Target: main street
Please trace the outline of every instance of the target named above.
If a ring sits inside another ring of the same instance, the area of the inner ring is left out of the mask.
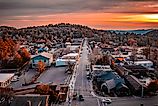
[[[77,100],[73,100],[71,105],[74,106],[98,106],[99,100],[91,95],[91,90],[90,81],[87,80],[86,75],[86,64],[90,63],[88,61],[88,49],[87,42],[85,39],[85,41],[82,48],[82,52],[78,65],[76,72],[76,80],[74,88],[74,91],[78,93],[79,96],[79,94],[83,95],[84,99],[85,100],[81,102]]]

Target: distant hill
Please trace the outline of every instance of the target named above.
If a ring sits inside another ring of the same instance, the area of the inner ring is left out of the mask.
[[[152,29],[144,29],[140,30],[108,30],[113,33],[114,32],[117,34],[121,33],[120,34],[132,33],[142,35],[146,34],[154,30]]]

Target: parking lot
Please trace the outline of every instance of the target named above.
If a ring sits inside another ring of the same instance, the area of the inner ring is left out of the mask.
[[[49,68],[39,76],[36,82],[47,84],[50,83],[63,84],[67,78],[67,76],[68,76],[65,72],[66,67],[55,67],[53,66]],[[35,85],[22,86],[22,84],[30,82],[32,80],[32,76],[33,78],[36,74],[38,72],[34,69],[29,69],[29,71],[27,72],[24,73],[26,74],[22,74],[19,78],[18,81],[14,81],[8,86],[13,88],[15,89],[24,88],[35,86]]]

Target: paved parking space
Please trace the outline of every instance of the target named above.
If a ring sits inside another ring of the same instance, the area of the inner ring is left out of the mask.
[[[40,81],[38,82],[47,83],[51,83],[52,82],[58,84],[64,83],[65,79],[66,81],[67,76],[68,76],[65,72],[66,67],[52,67],[54,66],[51,67],[41,74],[39,78],[38,77],[37,82]]]

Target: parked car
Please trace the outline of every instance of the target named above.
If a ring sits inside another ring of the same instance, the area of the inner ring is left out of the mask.
[[[112,102],[112,100],[110,99],[102,99],[103,104],[104,103],[111,104]]]
[[[3,96],[0,100],[0,104],[2,104],[5,100],[5,98]]]
[[[73,100],[76,100],[77,98],[77,92],[74,92],[73,95]]]
[[[10,81],[14,82],[19,81],[19,77],[18,76],[14,76],[12,80]]]
[[[90,65],[88,63],[86,66],[86,71],[90,71]]]
[[[90,80],[91,79],[90,75],[87,75],[87,80]]]
[[[83,95],[79,95],[79,101],[84,101]]]
[[[87,71],[87,75],[86,76],[89,81],[92,77],[91,72]]]

